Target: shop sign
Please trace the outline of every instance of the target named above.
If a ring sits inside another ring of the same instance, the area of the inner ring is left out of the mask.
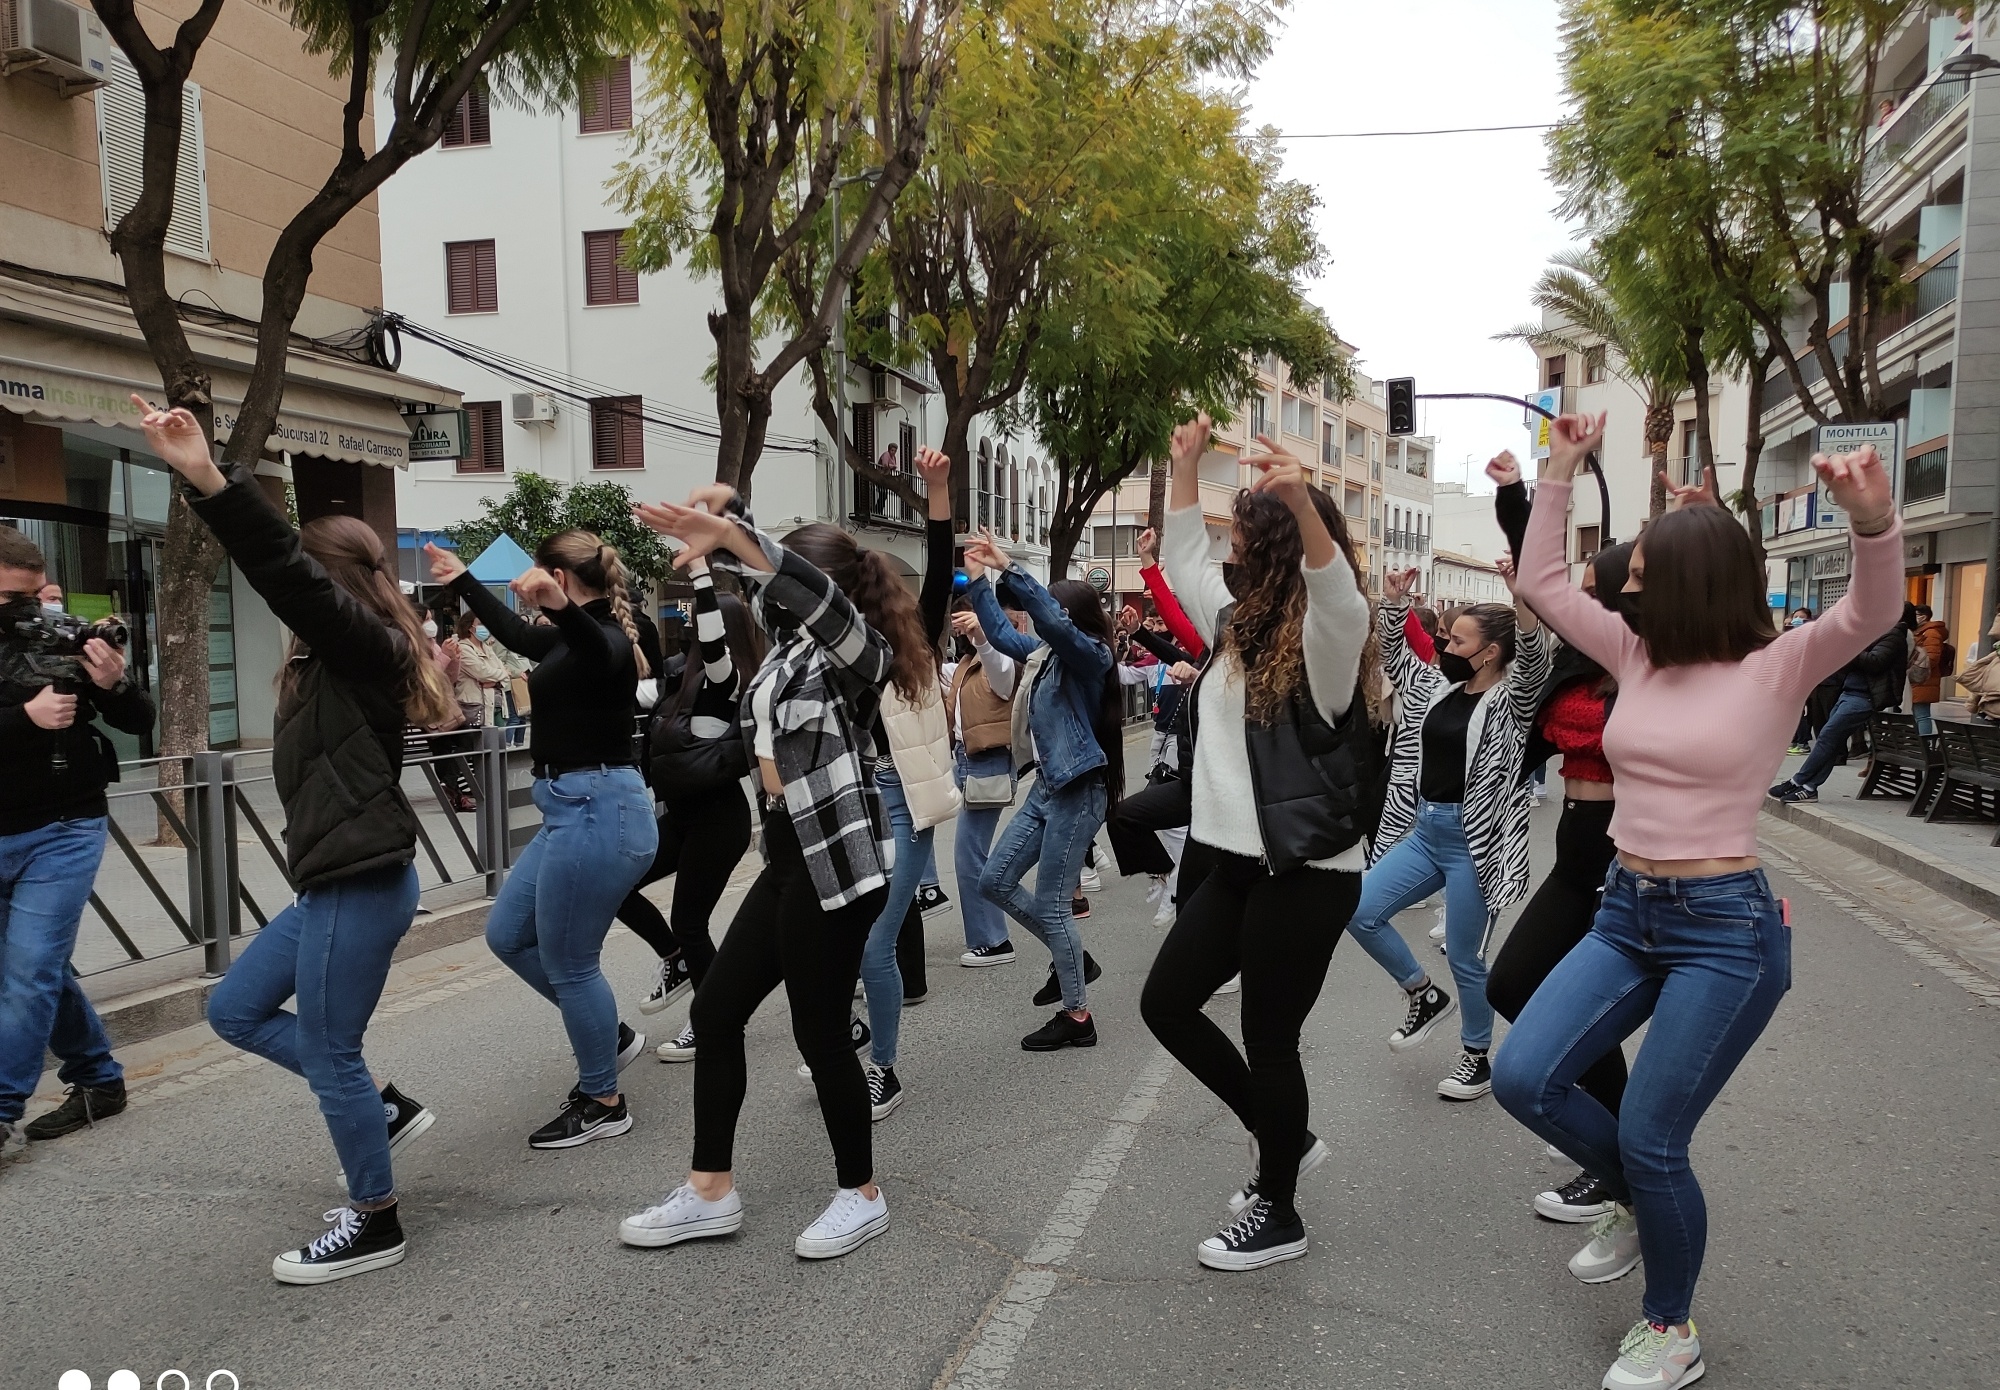
[[[1100,593],[1107,593],[1111,586],[1112,575],[1109,569],[1103,566],[1093,566],[1086,573],[1086,582],[1095,590]]]
[[[1537,460],[1549,458],[1552,421],[1537,411],[1524,412],[1526,423],[1531,435],[1531,456]],[[1542,410],[1560,414],[1562,405],[1562,388],[1551,388],[1529,394],[1526,399]]]
[[[410,413],[403,416],[410,428],[409,457],[412,462],[435,461],[453,461],[466,457],[467,424],[465,411],[460,410],[444,410],[424,413]]]

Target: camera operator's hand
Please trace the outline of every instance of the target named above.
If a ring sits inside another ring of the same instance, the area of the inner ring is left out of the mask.
[[[29,717],[37,727],[52,731],[68,728],[75,720],[77,696],[59,693],[54,686],[44,686],[24,707]]]
[[[81,663],[95,685],[104,690],[110,690],[116,687],[124,677],[126,666],[124,655],[118,648],[99,638],[91,638],[86,641],[81,656]]]

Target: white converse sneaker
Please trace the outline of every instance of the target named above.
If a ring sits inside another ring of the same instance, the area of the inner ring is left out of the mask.
[[[1102,890],[1102,879],[1097,869],[1085,863],[1080,874],[1080,891],[1087,893],[1095,893]]]
[[[1591,1227],[1591,1239],[1569,1262],[1568,1269],[1580,1281],[1591,1284],[1611,1282],[1626,1275],[1640,1263],[1642,1258],[1635,1215],[1631,1207],[1614,1203],[1611,1211],[1597,1220]]]
[[[688,1240],[732,1234],[742,1228],[743,1206],[738,1192],[734,1187],[715,1202],[702,1198],[690,1184],[683,1184],[672,1191],[660,1204],[624,1219],[619,1228],[620,1241],[628,1245],[638,1247],[660,1247]]]
[[[1177,919],[1177,905],[1169,894],[1157,906],[1152,921],[1153,927],[1157,930],[1171,929]]]
[[[1683,1337],[1670,1327],[1662,1328],[1642,1319],[1627,1333],[1620,1346],[1620,1355],[1601,1381],[1602,1390],[1659,1390],[1691,1384],[1705,1373],[1697,1331],[1690,1319],[1687,1336]]]
[[[801,1259],[827,1259],[847,1254],[888,1229],[889,1219],[885,1195],[880,1192],[872,1202],[857,1188],[838,1188],[828,1207],[795,1241],[795,1251]]]

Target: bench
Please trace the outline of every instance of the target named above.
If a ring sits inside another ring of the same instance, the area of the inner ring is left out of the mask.
[[[1856,798],[1911,799],[1910,816],[1917,816],[1928,810],[1943,775],[1943,756],[1938,746],[1938,737],[1921,735],[1911,714],[1874,713],[1867,727],[1868,763]]]
[[[1943,765],[1937,793],[1924,818],[1928,821],[1955,820],[1984,820],[2000,818],[2000,725],[1938,721],[1940,750]],[[2000,846],[2000,833],[1996,833],[1993,843]]]

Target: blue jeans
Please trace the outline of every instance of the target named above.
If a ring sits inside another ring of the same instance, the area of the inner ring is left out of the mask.
[[[380,869],[308,889],[261,930],[208,997],[209,1023],[221,1039],[306,1078],[315,1094],[346,1175],[350,1201],[377,1202],[394,1195],[384,1106],[362,1055],[363,1036],[386,981],[394,950],[411,925],[420,894],[417,870],[413,865]],[[295,994],[298,1013],[282,1008]]]
[[[999,838],[979,879],[979,892],[1003,909],[1049,947],[1066,1011],[1085,1009],[1084,952],[1071,912],[1084,858],[1106,814],[1106,788],[1100,775],[1086,774],[1054,794],[1040,775],[1035,778],[1021,807]],[[1039,863],[1034,893],[1020,887],[1027,870]]]
[[[1347,931],[1406,991],[1417,987],[1429,974],[1416,960],[1391,921],[1396,914],[1444,889],[1446,908],[1446,954],[1459,991],[1462,1042],[1467,1048],[1486,1049],[1491,1043],[1493,1011],[1486,997],[1487,966],[1483,954],[1490,925],[1490,913],[1463,829],[1460,805],[1418,801],[1413,829],[1364,875],[1360,904]]]
[[[1931,702],[1913,702],[1912,706],[1913,716],[1917,730],[1921,736],[1934,736],[1938,733],[1933,713],[1933,706]]]
[[[1634,1207],[1648,1281],[1643,1310],[1655,1323],[1685,1322],[1705,1250],[1707,1209],[1687,1158],[1696,1125],[1767,1024],[1791,982],[1791,936],[1762,871],[1684,879],[1641,877],[1614,862],[1592,931],[1559,964],[1532,997],[1494,1059],[1494,1094],[1511,1114],[1607,1184],[1613,1197]],[[1575,1083],[1581,1073],[1651,1018],[1616,1117]]]
[[[1799,786],[1817,789],[1828,779],[1835,764],[1844,758],[1851,735],[1868,721],[1874,710],[1873,698],[1868,694],[1842,690],[1805,761],[1793,774],[1792,781]]]
[[[955,875],[960,895],[960,908],[966,944],[971,949],[1000,945],[1008,940],[1008,928],[1001,907],[978,890],[1004,807],[978,808],[963,806],[956,823],[954,842]],[[955,751],[956,782],[962,791],[968,777],[1005,775],[1009,770],[1011,750],[1005,746],[967,754],[962,746]]]
[[[862,955],[860,974],[865,990],[872,1038],[871,1054],[876,1066],[887,1068],[895,1065],[903,995],[903,980],[897,961],[897,943],[904,920],[931,856],[934,827],[916,831],[899,776],[892,771],[877,771],[876,780],[896,848],[887,898],[881,912],[871,928]]]
[[[601,946],[618,906],[652,864],[659,834],[648,792],[636,768],[617,767],[571,771],[533,783],[533,799],[543,815],[542,825],[511,870],[487,918],[486,936],[490,949],[527,984],[559,1008],[579,1070],[579,1086],[585,1095],[605,1096],[617,1093],[618,1010],[600,967]]]
[[[122,1074],[101,1023],[69,966],[80,923],[107,842],[106,820],[101,817],[57,822],[31,831],[0,837],[0,1122],[18,1122],[41,1077],[46,1048],[61,1061],[60,1079],[67,1085],[103,1087],[122,1083]]]

